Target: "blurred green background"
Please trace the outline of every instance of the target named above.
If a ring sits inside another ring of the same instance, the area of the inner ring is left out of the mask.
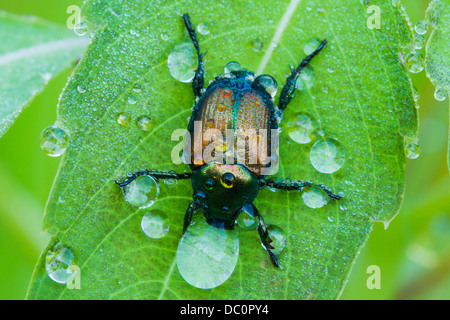
[[[413,76],[414,85],[421,94],[419,101],[420,125],[419,142],[422,152],[418,159],[408,161],[406,176],[406,192],[402,209],[386,231],[382,223],[376,223],[369,240],[357,259],[341,299],[450,299],[450,176],[447,166],[447,150],[449,99],[439,102],[434,99],[434,87],[425,76],[425,71]],[[66,70],[50,82],[42,93],[38,95],[19,117],[11,128],[0,140],[0,299],[24,299],[34,266],[49,237],[40,231],[45,204],[58,168],[60,158],[50,158],[41,151],[39,144],[41,131],[56,120],[56,107],[59,96],[72,70]],[[82,0],[17,0],[0,2],[0,9],[21,14],[32,14],[65,25],[69,15],[65,12],[69,5],[82,5]],[[430,0],[403,0],[412,23],[422,19]],[[380,266],[381,273],[381,289],[368,289],[366,283],[369,276],[366,269],[372,265]]]

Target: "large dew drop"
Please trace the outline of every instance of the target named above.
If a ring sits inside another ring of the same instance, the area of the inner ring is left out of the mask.
[[[169,221],[167,216],[165,213],[158,210],[154,210],[156,211],[151,211],[146,213],[143,217],[141,223],[141,227],[143,231],[148,237],[156,239],[164,237],[168,233],[169,229]]]
[[[191,82],[195,75],[195,71],[197,67],[197,62],[196,57],[194,54],[194,48],[192,44],[188,43],[182,43],[175,46],[169,55],[167,64],[171,75],[176,79],[182,82]]]
[[[52,157],[57,157],[62,155],[65,151],[69,141],[69,134],[63,129],[59,127],[55,126],[50,126],[42,131],[41,136],[40,146],[43,151],[48,155]]]
[[[243,207],[236,221],[239,228],[244,231],[250,231],[254,230],[258,227],[260,223],[260,219],[258,215],[256,215],[254,209],[253,205],[250,204]]]
[[[345,152],[343,146],[337,141],[333,139],[327,139],[318,141],[312,146],[310,154],[310,160],[314,168],[320,172],[325,173],[331,173],[335,172],[340,169],[343,165],[345,161]]]
[[[138,208],[146,208],[151,206],[155,201],[159,195],[160,190],[159,185],[153,177],[144,175],[138,177],[128,185],[122,188],[123,193],[126,201],[132,205]]]
[[[66,283],[71,276],[76,272],[74,271],[70,272],[69,267],[77,264],[75,257],[69,249],[61,243],[58,243],[50,249],[49,249],[46,255],[45,266],[48,274],[50,278],[56,282],[61,283]]]
[[[194,287],[202,289],[209,289],[217,287],[226,281],[232,274],[236,266],[239,254],[239,240],[237,230],[224,230],[208,225],[202,216],[196,216],[179,243],[176,256],[178,269],[184,280]]]
[[[301,144],[305,144],[311,142],[314,132],[318,130],[319,128],[318,122],[310,115],[306,113],[297,113],[294,117],[289,119],[287,123],[287,131],[290,138],[294,141]]]

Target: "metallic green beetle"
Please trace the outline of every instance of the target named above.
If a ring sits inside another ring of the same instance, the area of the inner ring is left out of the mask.
[[[190,225],[194,211],[200,209],[210,225],[225,229],[233,229],[239,216],[243,212],[259,220],[257,230],[262,244],[267,251],[274,266],[279,267],[278,257],[273,253],[270,238],[264,221],[253,203],[262,187],[268,187],[273,189],[301,191],[304,187],[314,185],[307,181],[286,180],[277,182],[268,177],[269,167],[279,160],[273,143],[274,137],[273,132],[278,132],[278,118],[292,99],[295,91],[295,83],[301,71],[326,45],[326,40],[322,41],[316,50],[304,58],[296,69],[293,69],[282,89],[277,107],[275,107],[270,86],[277,83],[268,75],[255,76],[252,72],[245,70],[232,70],[218,77],[204,90],[204,68],[203,55],[200,51],[195,31],[191,24],[188,14],[183,14],[183,20],[197,53],[198,65],[192,84],[196,102],[187,130],[191,136],[186,148],[192,173],[165,172],[149,170],[134,173],[122,182],[116,182],[121,187],[125,187],[141,175],[151,176],[157,181],[161,179],[191,179],[193,191],[193,199],[186,212],[184,220],[183,234]],[[236,150],[236,139],[225,138],[226,130],[236,130],[246,132],[247,138],[241,141],[242,156]],[[323,190],[333,199],[341,199],[323,185],[315,185]],[[211,146],[212,161],[207,161],[203,156],[207,146]],[[212,137],[209,129],[221,134]],[[250,155],[256,152],[256,157],[252,160]],[[259,134],[265,130],[272,134]],[[255,138],[256,143],[250,143],[251,138]],[[261,146],[266,146],[261,155]],[[230,156],[233,161],[229,163]],[[227,161],[223,160],[226,155]]]

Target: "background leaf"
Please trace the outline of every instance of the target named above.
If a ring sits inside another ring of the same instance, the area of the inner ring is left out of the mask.
[[[426,47],[426,58],[425,63],[427,74],[431,81],[437,88],[445,91],[447,96],[449,95],[450,87],[450,49],[448,45],[448,40],[450,36],[450,1],[446,0],[435,0],[430,3],[426,13],[427,22],[431,25],[432,31]],[[448,165],[450,169],[450,147],[449,147],[448,160]],[[450,137],[449,139],[449,146],[450,146]]]
[[[71,134],[70,144],[63,159],[47,206],[44,229],[56,235],[48,247],[59,241],[68,246],[77,258],[81,268],[82,290],[71,290],[52,281],[45,273],[45,251],[38,262],[28,295],[29,299],[124,298],[176,299],[213,298],[246,298],[313,299],[337,298],[342,290],[356,256],[370,233],[373,220],[389,222],[399,209],[404,189],[404,137],[414,138],[417,128],[417,114],[409,80],[399,58],[400,52],[410,47],[411,33],[402,11],[383,1],[374,2],[381,7],[381,29],[367,29],[367,7],[359,2],[344,6],[334,2],[296,1],[271,3],[270,9],[252,2],[243,5],[220,2],[208,6],[207,12],[192,0],[163,7],[140,1],[127,3],[88,1],[83,12],[93,22],[102,26],[64,91],[58,110],[58,120]],[[326,183],[331,189],[345,193],[345,203],[332,203],[314,211],[303,204],[298,193],[261,191],[256,203],[266,221],[281,227],[287,232],[287,248],[280,258],[284,269],[274,270],[261,246],[256,233],[240,233],[241,250],[237,268],[227,283],[212,290],[195,289],[184,282],[176,268],[175,255],[184,213],[192,193],[189,183],[179,183],[176,189],[163,189],[152,209],[164,210],[170,218],[170,232],[166,237],[156,240],[147,238],[140,229],[140,220],[147,210],[137,210],[127,205],[114,181],[139,168],[153,168],[183,170],[170,162],[170,152],[174,145],[170,138],[173,129],[186,127],[193,97],[190,85],[179,83],[170,76],[167,67],[167,56],[176,43],[187,40],[181,17],[187,7],[194,23],[209,22],[211,34],[199,37],[203,52],[207,51],[207,80],[222,72],[225,63],[236,59],[247,69],[272,74],[282,86],[289,71],[288,64],[297,64],[304,55],[301,49],[310,38],[327,38],[330,44],[312,64],[316,81],[310,89],[298,93],[286,112],[286,120],[298,111],[306,111],[317,119],[326,135],[336,137],[346,149],[346,162],[342,169],[331,175],[316,172],[309,161],[309,145],[296,144],[284,133],[281,138],[281,164],[278,176]],[[141,131],[133,122],[141,115],[151,116],[154,128],[147,132]],[[133,120],[128,126],[122,127],[115,121],[119,112],[128,112]],[[256,39],[263,41],[263,50],[255,51],[251,44]],[[138,94],[131,89],[137,82],[143,87]],[[87,92],[76,90],[81,83]]]
[[[36,94],[41,91],[48,81],[65,68],[69,67],[71,62],[85,50],[87,43],[86,39],[76,37],[74,33],[59,25],[30,16],[20,16],[0,11],[0,44],[0,66],[1,70],[0,87],[1,96],[0,103],[0,137],[5,133],[23,109]]]

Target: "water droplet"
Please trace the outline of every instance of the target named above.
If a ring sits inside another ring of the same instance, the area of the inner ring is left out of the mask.
[[[306,205],[311,208],[315,209],[320,208],[324,206],[331,200],[329,196],[321,189],[313,186],[309,186],[302,188],[301,196],[305,205]]]
[[[434,95],[435,99],[438,101],[444,101],[447,97],[447,91],[441,88],[436,88]]]
[[[340,169],[343,165],[345,161],[345,152],[343,146],[337,141],[333,139],[329,139],[325,140],[319,140],[312,146],[310,154],[310,159],[312,164],[314,168],[320,172],[325,173],[331,173],[335,172]]]
[[[137,101],[135,96],[131,95],[130,95],[127,100],[128,102],[129,103],[133,105],[136,104]]]
[[[275,97],[276,93],[277,93],[278,87],[276,80],[271,76],[269,75],[260,75],[253,81],[259,84],[270,94],[272,98]]]
[[[255,230],[258,226],[260,222],[259,216],[255,214],[253,205],[251,204],[247,204],[249,205],[244,206],[239,214],[239,215],[236,222],[240,229],[244,231],[248,231]]]
[[[178,184],[178,180],[174,178],[170,178],[168,179],[164,179],[164,185],[169,188],[174,188]],[[173,171],[171,171],[171,173],[176,173]]]
[[[319,129],[318,123],[315,118],[310,115],[306,113],[298,113],[292,118],[287,121],[287,132],[290,138],[296,142],[301,144],[305,144],[311,142],[314,136],[314,132]]]
[[[139,117],[138,118],[136,121],[137,126],[142,130],[144,131],[148,131],[150,130],[152,126],[152,122],[150,118],[147,116],[143,115]]]
[[[255,39],[251,41],[251,45],[253,50],[256,52],[258,52],[262,50],[263,46],[263,42],[259,39]]]
[[[238,71],[242,70],[241,66],[238,62],[232,61],[228,63],[227,63],[224,69],[224,71],[226,74],[230,74],[233,71]]]
[[[85,93],[86,91],[86,86],[83,84],[79,84],[77,87],[78,92],[81,93]]]
[[[412,143],[408,143],[405,147],[405,151],[406,155],[409,159],[415,159],[419,157],[421,152],[420,147],[417,143],[416,143],[410,142]]]
[[[137,83],[135,85],[134,83],[132,90],[137,93],[141,91],[142,89],[142,88],[141,84]]]
[[[117,115],[117,119],[116,119],[119,124],[123,126],[127,126],[130,122],[131,121],[131,117],[128,113],[122,112]]]
[[[171,75],[176,79],[182,82],[188,83],[192,81],[195,75],[195,71],[197,67],[197,62],[196,57],[194,54],[194,46],[190,43],[182,43],[175,46],[169,55],[168,60],[168,67]]]
[[[62,155],[65,151],[69,141],[69,134],[63,129],[59,127],[53,125],[46,128],[42,131],[41,135],[40,146],[43,151],[48,155],[52,157],[57,157]]]
[[[424,20],[419,20],[414,27],[415,31],[419,34],[422,35],[426,33],[428,29],[428,23]]]
[[[148,237],[156,239],[164,237],[168,233],[169,229],[169,221],[167,216],[164,212],[157,210],[153,211],[150,211],[145,214],[142,219],[141,223],[141,227],[143,231]]]
[[[401,6],[401,0],[392,0],[391,3],[393,7],[400,8]]]
[[[312,38],[304,45],[303,50],[306,55],[310,55],[312,53],[318,48],[321,43],[321,41],[316,38]]]
[[[88,30],[88,25],[84,22],[82,21],[80,22],[74,26],[73,30],[75,34],[79,36],[85,36]]]
[[[419,50],[423,48],[424,38],[424,36],[420,34],[415,33],[413,39],[413,45],[414,49]]]
[[[239,240],[237,230],[226,230],[217,228],[209,225],[205,222],[203,217],[199,215],[194,217],[186,232],[180,240],[177,251],[176,257],[178,270],[185,281],[196,288],[205,289],[215,288],[225,282],[232,274],[236,266],[239,254]]]
[[[330,73],[334,73],[335,71],[335,69],[330,67],[326,69],[328,70],[327,71]]]
[[[312,70],[312,69],[307,66],[302,71],[297,79],[296,78],[295,87],[296,89],[301,90],[310,89],[313,85],[315,82],[316,77]]]
[[[132,205],[138,208],[146,208],[151,206],[155,201],[159,195],[160,189],[159,185],[153,177],[144,175],[138,177],[128,185],[122,188],[123,193],[126,201]]]
[[[69,267],[78,263],[70,250],[66,246],[59,242],[46,252],[46,257],[45,264],[46,270],[50,278],[56,282],[61,283],[66,283],[71,276],[75,273],[75,271],[71,272],[69,271]]]
[[[160,36],[163,41],[168,41],[169,40],[169,36],[167,34],[163,33],[160,35]]]
[[[210,33],[209,28],[209,24],[205,22],[201,22],[203,23],[200,23],[197,27],[198,32],[202,35],[208,35]]]
[[[406,63],[406,66],[411,73],[417,73],[421,72],[424,68],[423,62],[423,58],[420,53],[416,52],[412,52],[407,55],[405,63]]]
[[[281,227],[274,225],[268,225],[267,227],[267,231],[270,239],[272,240],[269,244],[274,248],[270,250],[277,256],[279,256],[285,248],[287,240],[287,239],[286,235],[284,231]]]

